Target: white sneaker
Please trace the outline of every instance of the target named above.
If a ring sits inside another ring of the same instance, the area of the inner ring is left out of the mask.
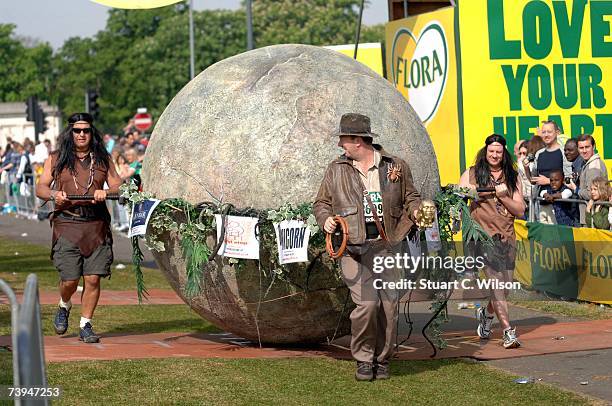
[[[489,339],[491,334],[491,328],[494,318],[493,316],[486,316],[486,307],[481,307],[477,309],[477,320],[478,318],[477,334],[480,338],[485,339]]]
[[[516,336],[516,331],[515,327],[514,329],[508,328],[510,329],[504,330],[503,337],[503,341],[502,345],[507,349],[516,348],[520,347],[521,345],[519,341]]]

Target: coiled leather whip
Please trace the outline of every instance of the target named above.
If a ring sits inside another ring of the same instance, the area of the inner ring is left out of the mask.
[[[333,259],[337,259],[341,257],[345,251],[349,236],[348,225],[346,221],[343,217],[339,216],[334,216],[333,218],[336,223],[340,226],[342,233],[342,241],[337,253],[334,249],[332,241],[332,233],[326,233],[326,249],[329,255]]]

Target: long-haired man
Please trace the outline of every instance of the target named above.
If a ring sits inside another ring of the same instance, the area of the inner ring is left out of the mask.
[[[100,278],[110,276],[111,265],[113,261],[112,236],[110,229],[110,216],[104,202],[108,193],[116,193],[121,183],[120,179],[105,148],[101,135],[93,124],[93,117],[86,113],[76,113],[68,118],[68,125],[60,135],[56,151],[52,152],[44,164],[43,173],[37,186],[36,194],[41,199],[55,201],[55,207],[51,219],[53,234],[51,256],[60,276],[60,297],[59,306],[54,321],[56,334],[64,334],[68,327],[69,314],[72,306],[71,299],[77,288],[80,278],[84,279],[80,325],[80,339],[86,343],[99,343],[99,336],[94,333],[91,321],[100,296]],[[92,195],[94,200],[69,200],[67,195]],[[105,182],[110,187],[104,191]]]

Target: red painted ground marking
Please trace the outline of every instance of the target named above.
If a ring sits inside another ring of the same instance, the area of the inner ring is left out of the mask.
[[[340,338],[332,345],[313,346],[309,349],[299,349],[266,347],[260,349],[257,343],[250,342],[247,346],[232,344],[222,338],[230,338],[238,342],[243,340],[230,334],[204,334],[166,333],[123,335],[106,335],[102,332],[101,345],[97,346],[80,343],[76,335],[64,336],[49,336],[44,338],[46,359],[51,362],[90,360],[135,359],[181,357],[204,358],[275,358],[308,357],[330,357],[338,359],[351,359],[347,337]],[[519,349],[506,350],[501,345],[501,335],[498,331],[491,340],[480,340],[471,332],[452,332],[450,339],[454,348],[449,348],[439,351],[436,358],[470,357],[482,360],[509,358],[556,353],[612,348],[612,334],[602,334],[603,331],[612,330],[612,320],[597,320],[534,326],[521,326],[518,337],[524,345]],[[407,360],[428,359],[432,353],[431,348],[422,336],[414,335],[409,341],[400,347],[397,358]],[[0,336],[0,346],[10,346],[10,336]],[[553,340],[553,336],[565,336],[565,340]]]

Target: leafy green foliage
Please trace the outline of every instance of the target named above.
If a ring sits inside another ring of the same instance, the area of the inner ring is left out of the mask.
[[[186,271],[187,277],[187,281],[185,289],[187,296],[192,297],[199,293],[203,269],[203,265],[208,261],[211,251],[206,244],[191,239],[187,237],[183,236],[181,240],[181,246],[187,267]]]
[[[24,101],[30,96],[36,95],[43,97],[48,93],[51,80],[51,61],[52,49],[48,43],[41,43],[30,46],[25,45],[26,40],[16,38],[14,34],[15,24],[0,24],[0,78],[0,101]]]
[[[144,284],[144,276],[141,268],[141,264],[144,258],[144,256],[140,248],[139,243],[139,239],[137,236],[131,238],[132,246],[132,261],[134,266],[133,269],[136,281],[137,292],[139,303],[142,303],[143,299],[147,297],[148,293]]]
[[[312,204],[305,203],[295,206],[288,203],[274,210],[237,209],[230,205],[217,205],[210,203],[205,203],[195,206],[181,199],[165,199],[157,206],[150,219],[146,239],[148,247],[161,253],[165,251],[164,236],[168,233],[173,233],[179,236],[183,256],[185,260],[187,280],[185,294],[191,297],[198,294],[205,266],[213,253],[213,248],[207,242],[208,236],[214,236],[216,241],[216,228],[215,215],[237,215],[258,217],[260,246],[267,255],[260,260],[266,264],[260,268],[263,273],[271,272],[274,276],[273,281],[277,278],[295,286],[300,286],[291,281],[287,266],[278,264],[278,252],[274,224],[286,220],[300,220],[305,222],[310,231],[310,251],[314,253],[323,251],[325,244],[324,237],[317,224],[312,211]],[[150,193],[139,193],[134,183],[122,185],[121,192],[133,205],[151,197]],[[144,291],[143,275],[136,272],[138,294],[140,298]],[[240,268],[243,261],[231,258],[229,262]],[[139,269],[139,256],[135,251],[134,259],[135,268]],[[319,259],[316,254],[314,260]],[[134,245],[135,250],[140,248]]]
[[[295,43],[317,45],[330,45],[345,44],[354,42],[358,12],[360,1],[350,0],[317,0],[303,1],[283,0],[279,1],[269,0],[253,2],[254,35],[256,46],[261,47],[281,43]]]
[[[361,36],[360,39],[360,43],[365,43],[376,42],[385,43],[385,24],[379,24],[371,26],[362,26]]]

